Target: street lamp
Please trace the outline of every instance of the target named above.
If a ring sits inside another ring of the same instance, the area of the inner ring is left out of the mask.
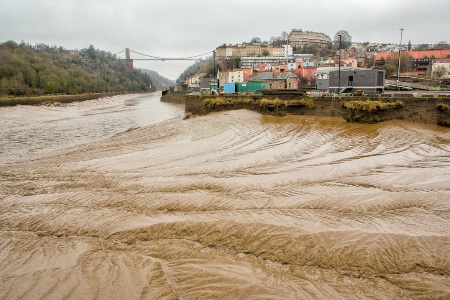
[[[214,72],[213,70],[214,74],[214,83],[218,82],[217,81],[216,63],[216,51],[213,50],[213,58],[214,70],[213,68]]]
[[[338,95],[340,94],[341,86],[340,88],[341,78],[340,70],[341,60],[341,40],[342,36],[341,34],[337,35],[339,36],[339,57],[338,64],[339,62],[338,69]]]
[[[404,29],[402,28],[400,28],[401,35],[400,40],[399,50],[398,57],[398,62],[397,79],[397,85],[396,89],[398,92],[399,88],[399,82],[400,66],[400,59],[401,51],[402,37],[402,33]]]

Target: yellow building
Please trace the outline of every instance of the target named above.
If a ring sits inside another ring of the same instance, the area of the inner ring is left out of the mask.
[[[322,46],[327,46],[331,41],[330,37],[322,33],[309,31],[303,31],[300,29],[292,29],[291,33],[290,33],[288,38],[289,40],[289,44],[294,47],[301,47],[304,45],[309,45],[316,44]]]
[[[216,54],[218,58],[233,57],[248,57],[271,56],[285,56],[285,47],[283,46],[264,45],[257,43],[254,44],[250,43],[242,43],[235,45],[223,45],[216,48]]]

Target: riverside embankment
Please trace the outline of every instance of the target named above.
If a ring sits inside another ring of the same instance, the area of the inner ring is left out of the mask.
[[[450,119],[450,114],[448,108],[450,104],[450,97],[446,96],[423,95],[419,97],[412,97],[408,94],[387,95],[371,97],[354,97],[350,96],[332,97],[303,97],[297,94],[262,95],[225,95],[219,96],[191,95],[180,93],[170,93],[162,97],[162,101],[185,103],[186,112],[201,115],[215,111],[245,109],[256,111],[263,114],[280,115],[292,114],[299,115],[324,116],[336,116],[341,117],[350,122],[373,123],[394,119],[427,124],[435,124]]]

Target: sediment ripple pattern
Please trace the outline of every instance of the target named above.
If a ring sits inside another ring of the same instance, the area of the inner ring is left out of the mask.
[[[6,165],[0,170],[0,298],[8,299],[349,299],[450,299],[450,130],[398,121],[374,125],[349,124],[337,119],[296,116],[277,118],[240,110],[213,114],[184,120],[176,119],[129,131],[106,140],[55,151],[53,155]]]

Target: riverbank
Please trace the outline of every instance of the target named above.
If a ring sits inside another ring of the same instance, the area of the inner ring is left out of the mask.
[[[168,103],[181,104],[186,104],[186,101],[188,93],[186,92],[165,92],[167,93],[162,93],[161,97],[161,101],[164,102]]]
[[[32,105],[45,105],[59,103],[65,103],[78,102],[97,99],[99,98],[117,96],[123,93],[90,93],[88,94],[64,95],[50,95],[31,97],[0,97],[0,106]]]
[[[293,94],[281,94],[279,95],[228,95],[218,96],[184,95],[187,113],[202,115],[217,111],[243,109],[252,110],[264,114],[283,116],[291,114],[298,115],[325,116],[339,116],[349,122],[366,123],[376,123],[389,120],[403,120],[420,123],[445,125],[449,123],[450,117],[450,109],[444,109],[450,106],[450,97],[400,97],[396,96],[360,97],[343,96],[339,97],[303,97]]]

